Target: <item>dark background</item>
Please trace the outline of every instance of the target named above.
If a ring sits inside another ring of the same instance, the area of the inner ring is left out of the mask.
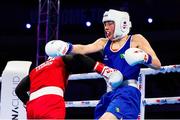
[[[60,39],[68,42],[85,44],[93,42],[98,38],[104,36],[103,26],[101,22],[104,11],[110,9],[124,10],[129,12],[132,25],[131,34],[140,33],[146,37],[157,54],[163,66],[166,65],[179,64],[180,60],[180,53],[179,55],[180,47],[180,0],[174,0],[167,1],[163,0],[106,0],[100,1],[96,0],[60,0],[60,25],[59,33]],[[38,1],[39,0],[13,0],[5,1],[0,1],[0,71],[1,73],[9,60],[21,60],[32,61],[34,67],[36,60],[37,38]],[[101,95],[105,92],[105,84],[103,80],[99,80],[95,82],[90,80],[85,81],[70,81],[67,90],[65,98],[69,100],[99,99]],[[180,82],[180,77],[179,73],[168,75],[165,77],[151,77],[150,82],[147,82],[148,89],[147,94],[152,97],[169,96],[180,96],[180,92],[179,88]],[[147,107],[147,118],[180,118],[179,110],[173,106],[179,106],[178,105],[171,105],[163,106],[165,105]],[[92,118],[94,108],[67,108],[67,118]],[[101,60],[100,53],[97,53],[88,55],[97,60]],[[86,19],[92,21],[92,26],[87,28],[85,25]],[[32,24],[32,29],[26,29],[24,25],[28,22]],[[152,17],[154,21],[151,25],[147,21],[147,17]],[[159,110],[155,110],[157,106]],[[161,91],[163,92],[156,92]]]

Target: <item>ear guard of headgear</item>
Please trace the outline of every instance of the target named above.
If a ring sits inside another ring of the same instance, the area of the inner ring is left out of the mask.
[[[116,39],[121,38],[123,37],[129,33],[131,27],[131,23],[130,18],[128,13],[123,11],[119,11],[111,9],[108,11],[107,11],[104,13],[102,21],[103,23],[107,21],[114,21],[115,25],[115,29],[113,37],[113,40],[118,40]]]

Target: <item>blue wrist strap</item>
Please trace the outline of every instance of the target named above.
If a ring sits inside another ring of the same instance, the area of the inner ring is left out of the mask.
[[[151,55],[148,54],[148,61],[144,63],[148,65],[152,63],[152,59]]]
[[[72,52],[73,47],[72,43],[69,43],[68,41],[69,46],[68,50],[66,54],[68,54]]]

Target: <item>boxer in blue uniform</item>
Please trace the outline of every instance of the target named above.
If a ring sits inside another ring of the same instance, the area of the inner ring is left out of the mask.
[[[95,119],[103,120],[105,119],[109,120],[126,119],[137,119],[139,114],[140,108],[141,95],[137,85],[138,76],[140,71],[140,68],[145,65],[146,66],[154,69],[158,69],[161,67],[161,63],[148,41],[145,37],[140,34],[128,35],[131,27],[131,22],[128,12],[111,9],[104,13],[102,21],[104,25],[105,38],[98,38],[95,42],[85,45],[68,43],[61,40],[53,40],[47,43],[45,49],[47,55],[52,56],[59,56],[67,54],[71,52],[77,54],[77,53],[84,54],[92,53],[97,52],[103,50],[104,54],[104,64],[120,71],[123,76],[119,81],[115,81],[110,83],[112,87],[112,91],[108,92],[103,95],[95,109]],[[113,75],[112,78],[117,75]]]
[[[95,112],[95,118],[100,118],[105,112],[109,112],[113,114],[119,118],[137,118],[139,113],[140,107],[139,109],[140,103],[141,94],[136,83],[138,79],[139,71],[140,73],[141,64],[138,64],[134,66],[130,66],[126,61],[124,58],[124,54],[126,50],[130,48],[131,35],[129,37],[124,45],[120,50],[116,51],[112,51],[110,46],[112,42],[111,40],[108,41],[104,49],[104,63],[108,66],[110,66],[119,70],[123,74],[123,78],[124,84],[118,87],[112,91],[107,93],[103,95],[99,103],[96,107]]]

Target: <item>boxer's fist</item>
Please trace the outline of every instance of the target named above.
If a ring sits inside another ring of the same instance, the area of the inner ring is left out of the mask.
[[[100,74],[105,78],[106,82],[110,84],[113,89],[114,89],[121,85],[122,81],[123,81],[123,77],[122,73],[118,70],[114,69],[104,65],[105,64],[103,64],[99,62],[97,62],[94,68],[94,71],[98,72]]]
[[[123,77],[122,73],[118,70],[113,69],[115,70],[111,72],[108,78],[109,79],[106,79],[109,84],[111,85],[112,89],[114,89],[121,85],[121,84],[123,81]]]
[[[137,64],[150,64],[152,60],[151,56],[142,50],[138,48],[130,48],[126,50],[124,56],[125,59],[127,63],[131,66],[133,66]]]
[[[54,40],[50,41],[46,44],[45,49],[46,54],[51,57],[62,56],[63,56],[71,52],[72,50],[72,45],[73,44],[69,43],[59,40]]]

